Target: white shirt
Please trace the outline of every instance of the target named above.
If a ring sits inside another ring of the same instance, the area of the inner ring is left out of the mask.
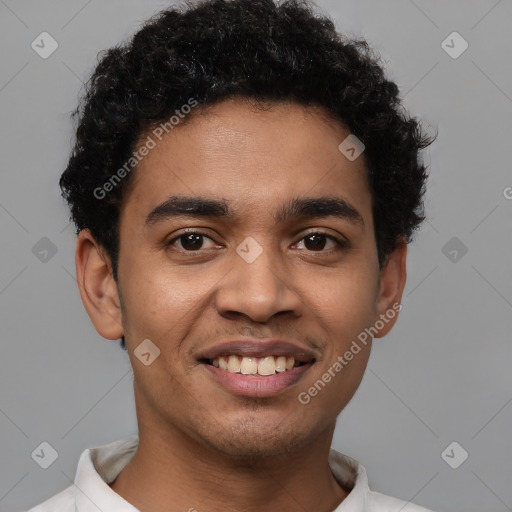
[[[111,489],[108,484],[113,482],[134,455],[138,445],[138,436],[124,438],[102,446],[85,450],[79,460],[74,484],[42,503],[27,512],[140,512],[136,508]],[[352,491],[333,512],[432,512],[422,507],[369,490],[366,469],[355,459],[331,449],[329,457],[329,465],[336,480]]]

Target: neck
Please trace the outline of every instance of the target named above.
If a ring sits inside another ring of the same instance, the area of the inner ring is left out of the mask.
[[[138,411],[139,427],[139,445],[133,457],[110,486],[115,492],[142,512],[176,512],[193,511],[224,512],[228,510],[247,510],[249,504],[251,512],[267,512],[271,510],[332,512],[348,494],[349,489],[344,489],[335,479],[328,465],[328,460],[335,424],[330,425],[308,445],[297,447],[291,451],[270,456],[233,457],[191,436],[187,431],[153,416],[150,410]]]

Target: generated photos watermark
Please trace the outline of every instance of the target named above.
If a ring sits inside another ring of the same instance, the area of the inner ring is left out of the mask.
[[[105,198],[135,167],[139,163],[158,145],[156,140],[161,141],[164,135],[169,133],[173,129],[190,113],[192,109],[198,105],[198,101],[193,98],[189,98],[186,104],[182,105],[180,109],[175,109],[175,114],[170,117],[167,121],[160,123],[157,127],[152,130],[151,134],[147,136],[145,141],[137,150],[133,152],[131,157],[100,187],[94,189],[93,194],[96,199],[101,200]]]
[[[298,394],[298,400],[301,404],[306,405],[325,388],[325,386],[343,370],[355,356],[361,352],[362,348],[360,344],[366,346],[369,340],[374,338],[384,327],[387,323],[394,319],[397,314],[402,310],[402,304],[396,303],[384,313],[381,314],[379,320],[376,321],[373,326],[366,328],[357,335],[357,340],[353,340],[349,349],[345,351],[343,355],[339,355],[334,362],[328,369],[307,391],[303,391]]]

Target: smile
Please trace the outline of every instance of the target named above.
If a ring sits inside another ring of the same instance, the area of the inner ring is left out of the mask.
[[[277,356],[253,357],[242,357],[235,355],[219,357],[209,361],[214,366],[232,373],[240,373],[244,375],[250,375],[269,376],[278,373],[292,370],[295,366],[299,366],[306,363],[295,361],[295,357]]]
[[[307,370],[312,366],[313,362],[305,362],[295,361],[294,357],[278,356],[252,357],[229,355],[203,361],[203,366],[215,380],[230,392],[239,395],[258,397],[268,397],[276,395],[282,392],[299,381]]]

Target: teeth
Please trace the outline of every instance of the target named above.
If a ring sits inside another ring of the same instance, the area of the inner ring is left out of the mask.
[[[276,356],[268,356],[260,358],[248,357],[241,357],[234,355],[221,357],[212,360],[213,366],[218,367],[231,373],[240,373],[246,375],[257,375],[266,376],[273,375],[277,372],[282,372],[293,369],[295,365],[295,361],[294,357]]]
[[[258,374],[263,376],[275,374],[276,368],[276,362],[273,356],[261,358],[258,364],[257,370]]]
[[[240,372],[245,375],[254,375],[259,372],[258,371],[258,363],[256,359],[255,358],[243,357],[240,364]]]
[[[239,373],[241,370],[241,366],[239,357],[235,355],[230,355],[228,361],[227,370],[232,373]]]
[[[287,358],[284,356],[278,356],[280,357],[276,358],[276,369],[275,367],[276,372],[282,372],[286,370],[286,362]]]

